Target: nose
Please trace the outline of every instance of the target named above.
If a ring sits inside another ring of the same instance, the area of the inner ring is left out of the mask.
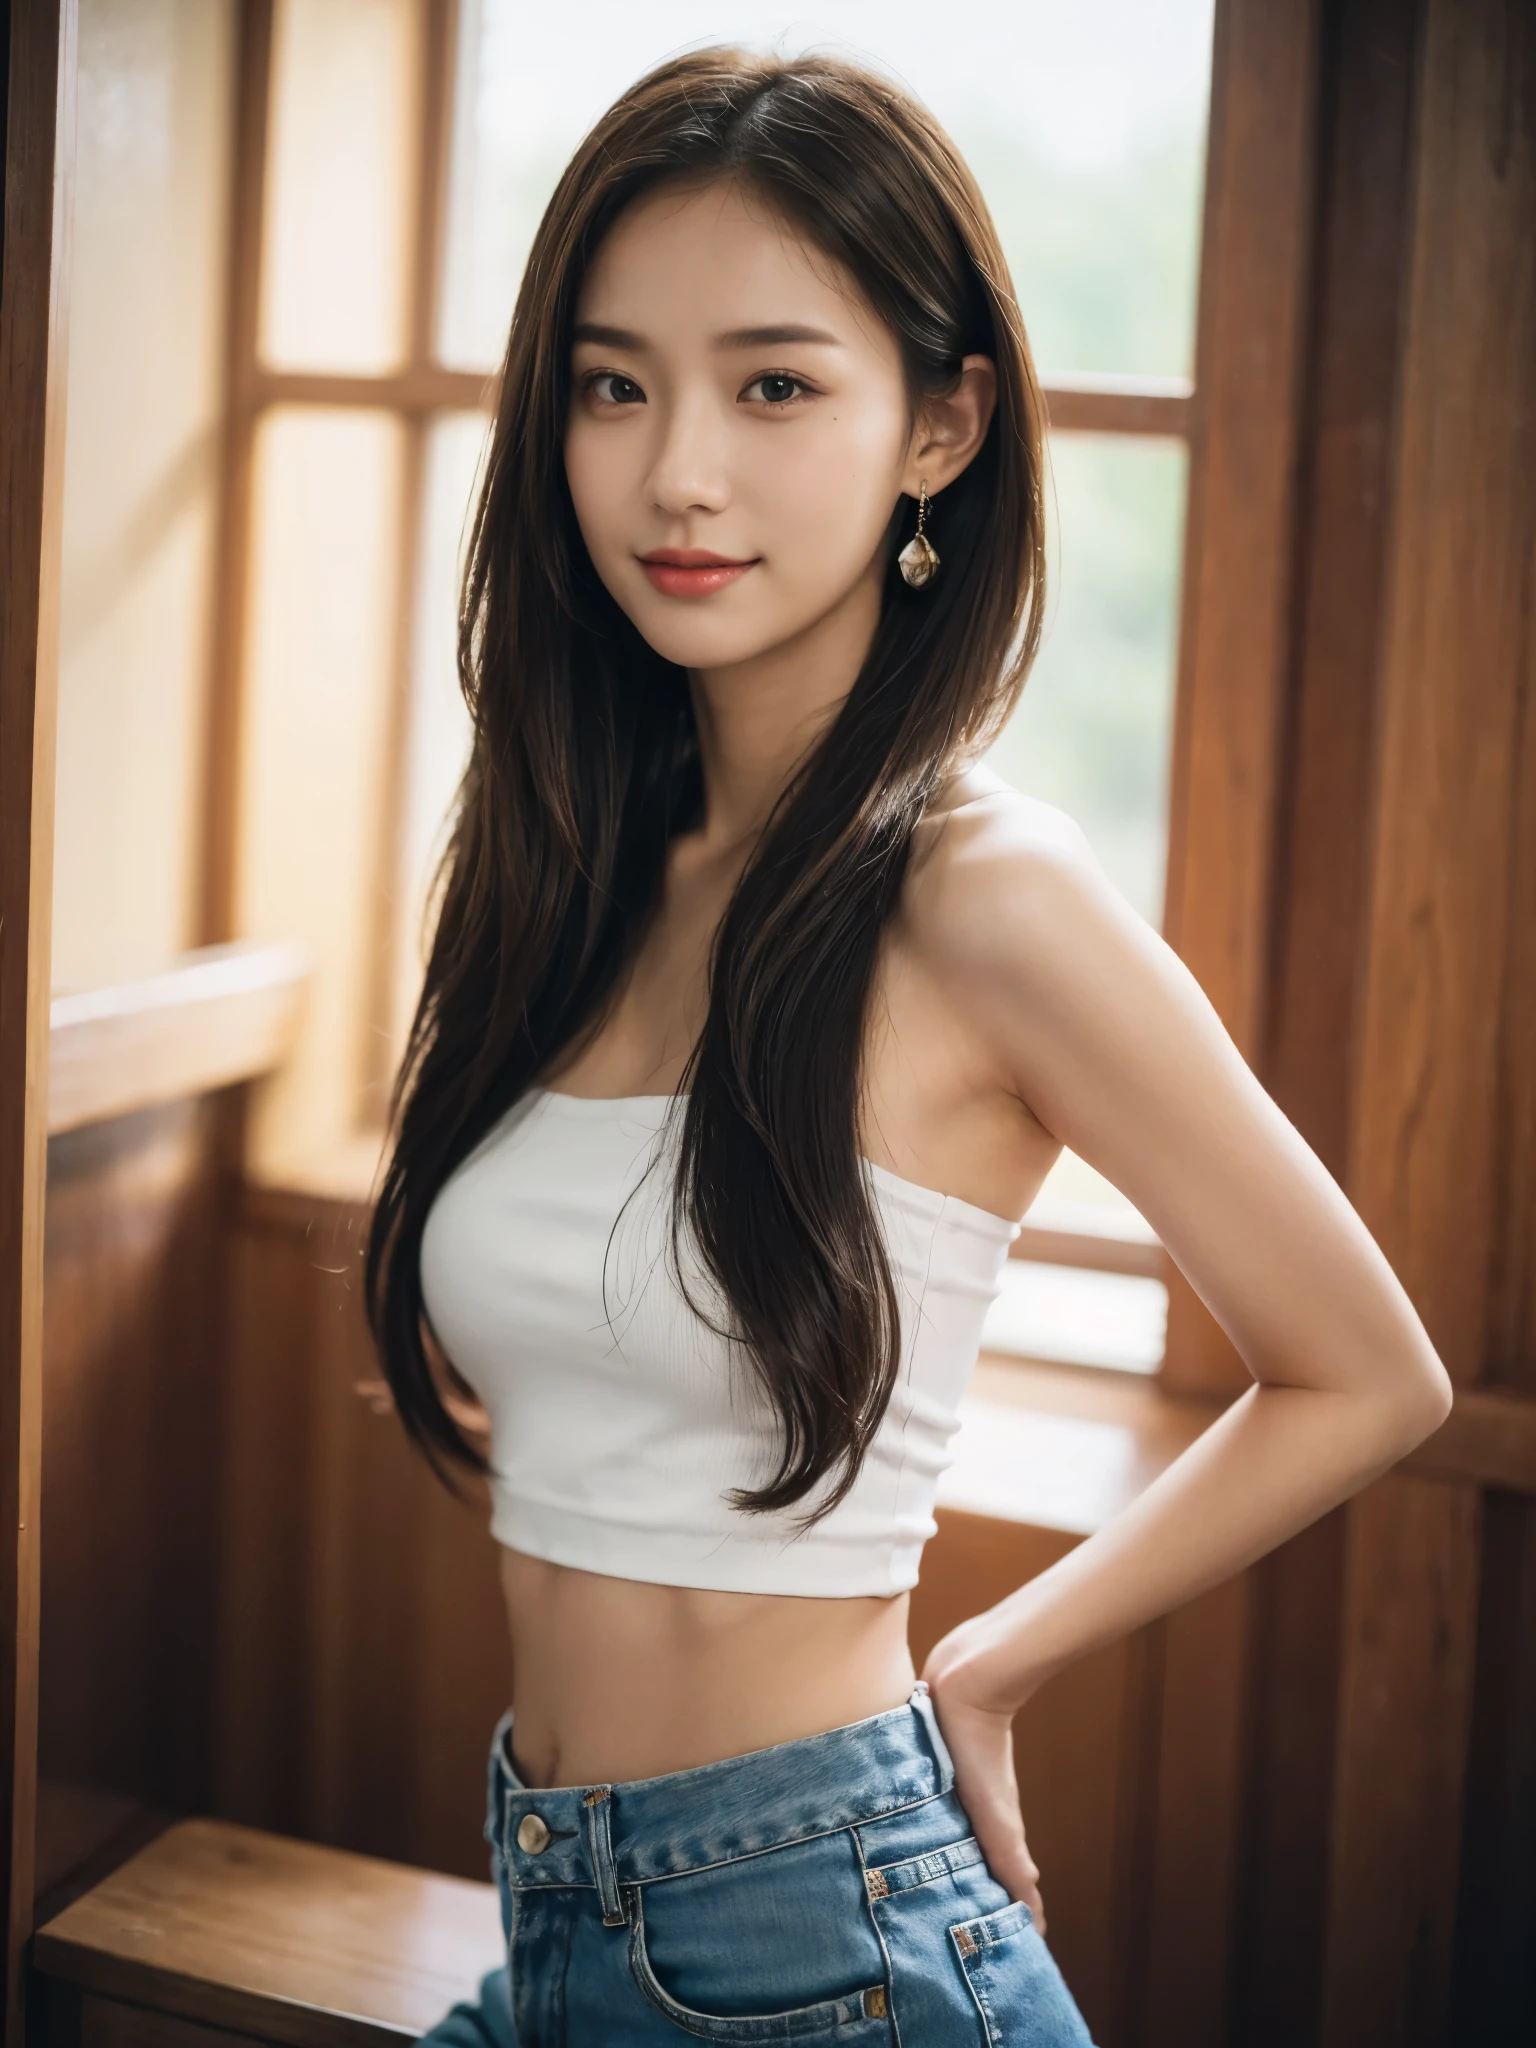
[[[707,392],[680,397],[663,414],[660,439],[647,481],[648,494],[659,509],[671,515],[682,515],[694,510],[721,512],[731,501],[727,461],[727,435],[715,401]]]

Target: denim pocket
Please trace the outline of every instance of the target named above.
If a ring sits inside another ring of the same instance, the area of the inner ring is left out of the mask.
[[[992,1914],[955,1923],[947,1932],[982,2020],[989,2048],[1092,2048],[1091,2037],[1025,1904],[1016,1900]]]
[[[836,2041],[843,2048],[883,2048],[891,2040],[884,1983],[852,1994],[772,2013],[723,2016],[703,2012],[674,1998],[658,1981],[650,1964],[645,1941],[643,1908],[637,1904],[630,1940],[630,1966],[640,1990],[661,2013],[689,2035],[719,2042],[741,2044],[795,2041],[812,2048],[815,2043]]]
[[[884,1956],[868,1910],[856,1849],[846,1830],[638,1885],[632,1892],[629,1962],[634,1981],[649,2003],[687,2034],[726,2043],[837,2042],[840,2048],[889,2048],[892,2037]]]

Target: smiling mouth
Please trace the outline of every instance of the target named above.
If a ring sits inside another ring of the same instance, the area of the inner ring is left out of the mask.
[[[755,565],[758,558],[733,559],[700,549],[660,549],[638,559],[653,587],[663,594],[676,597],[697,597],[711,594],[736,581]]]

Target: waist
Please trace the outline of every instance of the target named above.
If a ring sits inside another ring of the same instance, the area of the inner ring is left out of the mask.
[[[728,1592],[658,1584],[574,1569],[504,1548],[501,1553],[502,1582],[512,1639],[518,1763],[529,1784],[552,1786],[646,1778],[702,1766],[869,1717],[908,1697],[915,1677],[907,1641],[907,1596],[827,1598]]]
[[[504,1715],[496,1730],[490,1757],[487,1833],[516,1885],[547,1886],[641,1883],[784,1845],[893,1813],[948,1793],[954,1784],[954,1767],[937,1725],[925,1685],[916,1681],[905,1703],[856,1722],[689,1769],[634,1780],[544,1788],[525,1785],[514,1760],[515,1708]]]

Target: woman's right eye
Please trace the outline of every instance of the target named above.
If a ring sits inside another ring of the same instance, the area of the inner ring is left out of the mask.
[[[588,390],[605,402],[627,405],[644,402],[644,393],[636,382],[620,373],[599,371],[591,374],[586,381]]]

